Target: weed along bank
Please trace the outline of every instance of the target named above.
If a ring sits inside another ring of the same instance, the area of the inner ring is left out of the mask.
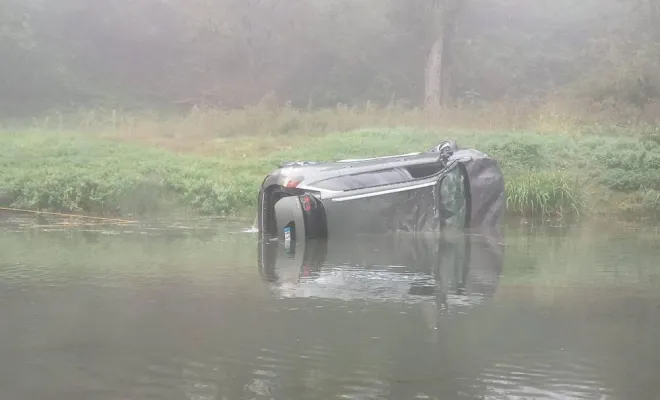
[[[328,178],[318,189],[328,194],[348,189],[361,195],[371,191],[378,192],[380,183],[406,186],[435,173],[432,152],[419,153],[421,149],[434,147],[441,138],[452,137],[464,149],[477,149],[497,162],[505,179],[504,199],[507,215],[556,220],[600,218],[643,221],[653,221],[660,217],[660,141],[653,135],[633,132],[610,135],[586,133],[580,135],[501,131],[425,130],[414,128],[376,128],[312,134],[245,136],[213,140],[201,137],[169,138],[182,141],[179,150],[171,143],[161,146],[138,137],[131,137],[110,133],[103,135],[82,131],[52,133],[48,130],[0,131],[0,207],[133,219],[143,216],[159,216],[177,213],[218,216],[254,216],[255,208],[259,206],[259,193],[265,176],[290,160],[314,160],[328,165],[286,166],[280,171],[312,171],[320,179],[326,174]],[[347,168],[364,168],[365,175],[341,179],[331,176]],[[415,153],[410,160],[395,161],[387,155]],[[384,172],[377,172],[383,162],[399,162]],[[349,200],[331,202],[329,207],[350,204]],[[337,164],[332,160],[348,160]]]

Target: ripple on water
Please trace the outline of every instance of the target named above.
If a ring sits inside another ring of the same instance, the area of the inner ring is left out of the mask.
[[[187,399],[230,399],[239,398],[262,399],[287,399],[291,398],[318,399],[338,398],[353,399],[381,399],[387,397],[388,387],[374,372],[367,369],[341,366],[336,370],[330,366],[333,350],[323,343],[310,343],[302,349],[295,349],[293,344],[276,349],[262,348],[248,356],[250,349],[246,348],[224,349],[227,351],[192,359],[167,359],[156,356],[153,364],[142,375],[137,378],[133,387],[132,394],[138,396],[153,395],[176,392],[184,394]]]
[[[532,354],[512,354],[500,359],[491,366],[484,369],[479,376],[479,386],[483,386],[488,396],[501,396],[501,398],[521,400],[531,398],[540,400],[553,399],[597,399],[606,398],[610,391],[604,388],[607,386],[597,372],[597,368],[586,360],[572,358],[569,352],[559,351],[554,353]]]
[[[18,286],[30,283],[32,284],[37,282],[42,285],[47,286],[55,286],[66,283],[66,275],[64,267],[65,263],[54,263],[48,266],[40,265],[30,265],[17,262],[9,264],[0,265],[0,274],[2,277],[2,283],[11,286]]]

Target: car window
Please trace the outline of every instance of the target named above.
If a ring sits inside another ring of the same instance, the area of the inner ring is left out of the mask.
[[[375,186],[398,183],[409,181],[412,177],[405,169],[396,168],[352,175],[346,175],[328,179],[314,183],[314,186],[324,189],[341,191],[346,190],[352,190]]]

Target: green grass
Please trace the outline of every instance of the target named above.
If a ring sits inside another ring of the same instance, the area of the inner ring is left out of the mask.
[[[545,218],[560,218],[566,215],[579,216],[584,204],[583,192],[578,179],[572,179],[566,174],[545,171],[530,173],[523,173],[519,172],[509,178],[507,184],[507,209],[515,214],[530,217],[539,216]]]
[[[164,145],[144,140],[145,136],[131,137],[122,132],[100,134],[88,133],[68,133],[58,129],[17,130],[0,134],[0,206],[41,210],[124,216],[184,212],[218,215],[254,213],[257,189],[264,176],[281,161],[306,160],[328,161],[340,158],[373,156],[423,150],[442,140],[455,139],[461,145],[485,151],[499,160],[505,173],[508,209],[510,214],[530,217],[557,218],[590,215],[655,218],[660,215],[660,141],[655,133],[634,132],[629,134],[579,131],[573,133],[541,133],[534,131],[469,130],[411,127],[407,128],[369,128],[341,132],[277,133],[227,137],[222,135],[184,138]]]
[[[3,144],[0,148],[0,205],[5,207],[100,214],[123,215],[151,214],[181,209],[210,214],[229,214],[237,210],[241,204],[253,201],[254,194],[250,190],[253,177],[239,171],[230,172],[229,168],[219,160],[191,156],[177,155],[169,152],[126,143],[117,143],[78,135],[42,132],[24,133],[1,135]]]

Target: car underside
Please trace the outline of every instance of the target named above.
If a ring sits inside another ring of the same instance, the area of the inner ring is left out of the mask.
[[[476,149],[460,149],[454,142],[444,141],[425,152],[352,160],[343,160],[325,163],[307,161],[286,163],[270,173],[264,180],[259,191],[257,226],[262,235],[283,239],[288,244],[297,240],[318,239],[349,233],[383,233],[399,231],[419,232],[443,229],[449,226],[464,228],[496,225],[504,209],[504,180],[497,161]]]

